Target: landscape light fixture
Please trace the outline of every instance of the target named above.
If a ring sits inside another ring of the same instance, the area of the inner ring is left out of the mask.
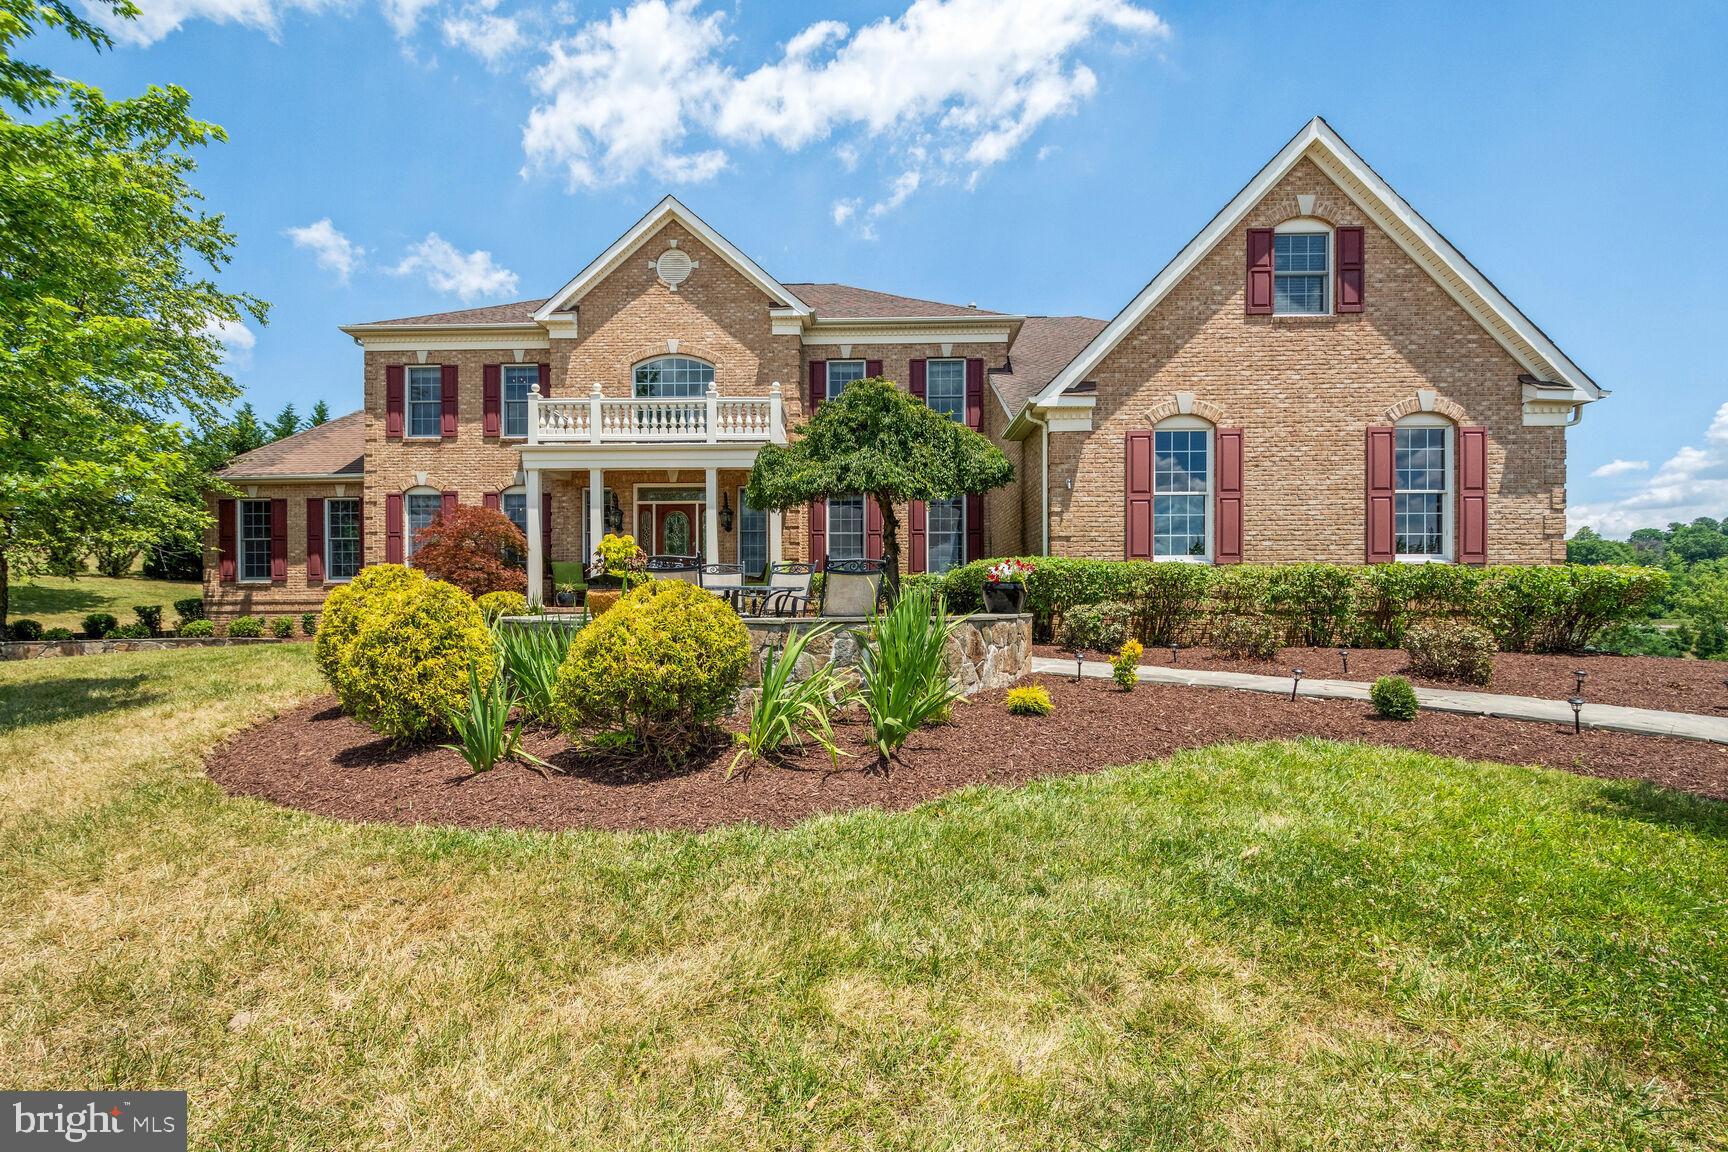
[[[1348,661],[1348,649],[1344,647],[1339,647],[1338,651],[1342,664],[1343,673],[1347,676],[1349,672]]]
[[[1581,735],[1581,710],[1585,702],[1581,696],[1575,695],[1568,700],[1574,715],[1574,735]]]
[[[1293,681],[1290,699],[1293,703],[1297,698],[1297,694],[1300,682],[1304,674],[1303,668],[1295,668],[1293,671]]]
[[[1582,696],[1587,675],[1586,670],[1574,670],[1575,682],[1575,695]]]
[[[1080,647],[1076,647],[1072,654],[1076,662],[1076,677],[1075,682],[1080,683],[1083,677],[1083,665],[1086,653],[1085,649]]]
[[[1179,644],[1173,643],[1168,646],[1171,654],[1171,664],[1175,666],[1178,662]]]

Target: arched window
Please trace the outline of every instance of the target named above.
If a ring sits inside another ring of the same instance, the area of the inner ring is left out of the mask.
[[[441,515],[443,501],[442,492],[428,487],[416,487],[408,490],[404,495],[404,559],[410,558],[415,550],[418,534]]]
[[[1209,562],[1212,558],[1213,426],[1196,416],[1173,416],[1159,423],[1154,429],[1153,522],[1153,559]]]
[[[1332,310],[1332,227],[1324,221],[1311,217],[1300,217],[1280,223],[1274,230],[1274,278],[1273,313],[1279,315],[1328,315]]]
[[[663,356],[641,363],[634,368],[634,395],[639,398],[700,398],[714,379],[714,369],[712,365],[694,358],[679,356]]]
[[[500,499],[500,510],[525,536],[527,531],[526,508],[526,488],[522,486],[512,486],[502,491]]]
[[[1404,418],[1394,428],[1394,551],[1399,561],[1450,561],[1453,554],[1453,476],[1456,468],[1454,425],[1444,417],[1424,412]]]

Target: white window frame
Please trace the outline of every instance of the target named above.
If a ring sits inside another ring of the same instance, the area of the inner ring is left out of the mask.
[[[442,439],[442,365],[416,365],[404,366],[404,439],[429,441]],[[434,433],[415,433],[414,416],[416,404],[430,404],[434,412]],[[434,398],[429,401],[413,399],[416,374],[423,376],[430,374],[434,382]]]
[[[868,370],[867,360],[860,358],[847,358],[849,359],[830,360],[826,362],[825,373],[825,399],[829,400],[836,399],[844,389],[843,383],[838,391],[835,387],[834,370],[836,365],[856,366],[860,375],[844,382],[851,383],[865,378]]]
[[[331,530],[332,520],[332,504],[339,502],[352,503],[355,507],[356,524],[361,514],[360,501],[359,497],[330,497],[323,502],[324,514],[323,538],[324,544],[324,583],[331,584],[347,583],[352,579],[352,575],[339,577],[332,575],[331,559],[332,555],[331,545],[334,538]],[[357,535],[356,539],[355,574],[364,567],[363,536]]]
[[[865,559],[868,554],[868,498],[860,494],[838,497],[826,500],[825,525],[825,545],[827,556],[813,558],[813,563],[821,566],[827,558],[840,559]],[[837,499],[847,501],[857,500],[860,512],[858,535],[858,549],[856,555],[838,555],[833,548],[834,534],[834,505]]]
[[[506,518],[510,519],[507,509],[507,503],[510,497],[519,496],[523,498],[523,522],[515,525],[526,535],[527,531],[526,525],[527,515],[526,499],[527,495],[526,487],[522,485],[513,485],[503,490],[499,495],[499,510]],[[515,524],[514,520],[510,521]]]
[[[1395,547],[1397,538],[1397,508],[1399,495],[1432,492],[1428,489],[1402,489],[1397,486],[1397,468],[1398,430],[1410,428],[1441,428],[1444,432],[1444,462],[1442,470],[1444,487],[1441,491],[1441,550],[1439,554],[1417,553],[1395,553],[1395,562],[1412,564],[1433,563],[1452,563],[1455,552],[1455,524],[1457,459],[1456,450],[1457,437],[1455,425],[1446,418],[1435,414],[1421,413],[1400,419],[1394,427],[1393,456],[1394,495],[1393,506],[1393,534]]]
[[[536,363],[508,363],[500,365],[499,379],[500,438],[504,440],[526,440],[529,403],[528,393],[535,385],[544,388],[545,381],[540,380],[540,365]],[[509,397],[510,375],[528,371],[533,376],[521,400],[513,402]],[[510,416],[513,406],[521,412],[522,431],[518,433],[510,431]]]
[[[404,563],[410,563],[414,552],[417,533],[413,523],[412,503],[415,497],[432,496],[437,502],[438,510],[433,513],[433,521],[442,513],[443,492],[427,486],[416,486],[405,491],[403,495],[403,553]]]
[[[968,524],[967,498],[963,495],[949,499],[958,506],[959,513],[957,533],[958,559],[954,567],[964,566],[966,562],[966,544]],[[932,505],[948,501],[927,501],[926,506],[925,537],[925,562],[927,571],[934,574],[953,570],[949,567],[938,568],[933,561],[934,551],[932,544],[935,534],[931,526],[930,509]]]
[[[667,354],[652,357],[633,365],[631,370],[633,399],[695,399],[703,396],[708,386],[716,381],[715,365],[699,357],[680,354]],[[636,374],[649,366],[663,361],[667,362],[676,361],[697,365],[707,370],[707,381],[699,381],[703,386],[694,393],[679,395],[656,395],[639,391],[643,386],[654,387],[653,383],[645,384],[636,380]]]
[[[1326,238],[1324,246],[1326,266],[1320,275],[1323,287],[1324,308],[1316,312],[1279,311],[1277,307],[1277,283],[1279,275],[1276,268],[1276,239],[1274,244],[1273,265],[1273,315],[1291,317],[1331,317],[1334,312],[1334,285],[1336,274],[1336,247],[1333,227],[1324,221],[1310,217],[1301,217],[1283,222],[1274,228],[1275,237],[1279,235],[1322,235]],[[1286,273],[1283,275],[1314,275],[1314,273]]]
[[[272,556],[274,525],[270,499],[248,497],[235,500],[236,523],[235,528],[236,552],[235,583],[252,584],[272,584]],[[264,563],[262,576],[247,576],[247,563],[246,508],[247,504],[262,504],[265,508]]]
[[[1217,461],[1216,430],[1211,423],[1199,417],[1179,415],[1158,422],[1153,429],[1153,491],[1152,558],[1153,562],[1208,564],[1214,563],[1216,476]],[[1204,493],[1159,493],[1157,486],[1158,455],[1157,438],[1159,432],[1188,432],[1205,431],[1207,459],[1206,486]],[[1160,495],[1173,496],[1202,495],[1204,510],[1204,552],[1199,555],[1157,555],[1158,527],[1157,500]]]
[[[964,358],[935,358],[926,361],[925,380],[925,401],[927,406],[939,411],[931,401],[931,383],[933,379],[932,368],[936,365],[958,365],[960,376],[960,387],[958,395],[958,412],[948,414],[958,423],[966,423],[966,395],[965,362]]]

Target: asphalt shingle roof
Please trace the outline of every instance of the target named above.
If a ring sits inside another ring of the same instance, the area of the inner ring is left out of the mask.
[[[364,469],[364,412],[356,411],[243,454],[236,458],[218,474],[226,478],[338,474],[359,476]]]

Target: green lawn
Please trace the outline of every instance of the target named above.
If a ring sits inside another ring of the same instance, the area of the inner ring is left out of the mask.
[[[1728,1140],[1728,810],[1647,787],[1316,742],[1224,748],[1013,790],[975,788],[905,814],[862,811],[778,832],[742,827],[703,835],[531,834],[346,826],[223,795],[200,775],[198,756],[215,738],[317,689],[308,645],[124,655],[0,666],[0,1054],[9,1084],[37,1087],[170,1087],[190,1090],[194,1147],[234,1149],[666,1148],[670,1149],[1699,1148]]]
[[[175,620],[172,604],[173,600],[201,595],[203,587],[197,582],[181,582],[148,579],[134,575],[119,578],[85,575],[74,579],[46,576],[11,585],[9,599],[9,617],[35,619],[46,628],[63,627],[76,631],[82,630],[82,621],[87,614],[100,611],[112,614],[122,624],[135,622],[134,606],[154,604],[162,606],[164,625],[171,628]]]

